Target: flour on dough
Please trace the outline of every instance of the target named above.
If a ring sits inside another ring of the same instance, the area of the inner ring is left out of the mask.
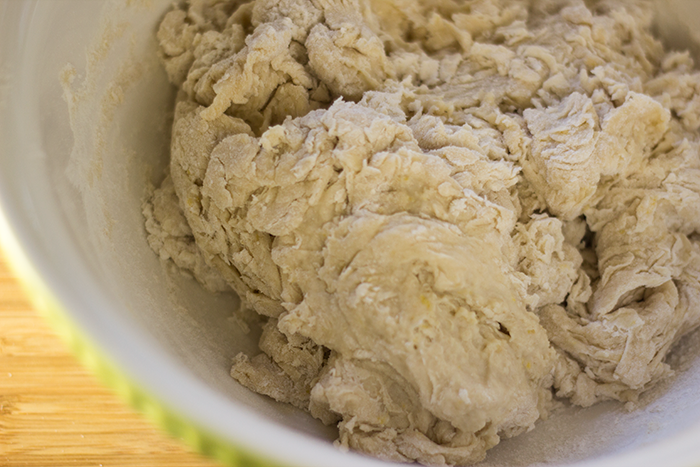
[[[170,258],[210,289],[233,288],[265,321],[258,355],[238,355],[231,376],[253,390],[309,411],[314,417],[339,427],[338,444],[389,460],[439,465],[476,463],[500,440],[529,430],[551,410],[557,397],[585,407],[607,399],[630,402],[672,372],[663,360],[675,341],[700,324],[700,76],[687,53],[667,52],[650,33],[651,15],[642,2],[563,0],[255,0],[192,0],[166,14],[158,32],[163,63],[178,92],[173,128],[169,175],[144,206],[150,246],[164,259]]]

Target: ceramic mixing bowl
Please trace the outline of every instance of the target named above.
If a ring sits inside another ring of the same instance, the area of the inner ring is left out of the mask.
[[[146,244],[141,205],[150,184],[157,184],[164,175],[174,94],[157,59],[156,27],[173,0],[3,0],[0,5],[0,234],[4,249],[40,308],[45,310],[82,359],[120,393],[157,422],[225,464],[237,466],[378,467],[388,464],[334,448],[335,431],[302,412],[246,390],[228,375],[232,358],[239,352],[255,353],[258,332],[246,332],[231,316],[238,299],[232,294],[212,295],[173,269],[164,266]],[[673,380],[645,396],[641,407],[628,413],[620,403],[605,403],[587,409],[567,408],[524,435],[503,442],[490,452],[484,465],[523,466],[547,462],[551,465],[688,467],[700,465],[700,339],[691,335],[678,348],[672,361],[681,370]],[[697,55],[693,37],[700,28],[700,2],[695,0],[658,2],[657,27],[669,46],[689,48]]]

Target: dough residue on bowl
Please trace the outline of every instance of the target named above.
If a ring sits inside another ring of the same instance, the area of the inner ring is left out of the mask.
[[[166,14],[158,31],[164,67],[179,90],[173,123],[170,173],[143,208],[151,247],[164,259],[171,259],[213,291],[233,288],[264,322],[259,355],[238,355],[230,373],[248,388],[309,411],[314,417],[339,427],[339,445],[391,460],[445,465],[477,462],[500,440],[529,430],[563,398],[583,407],[608,399],[630,402],[672,372],[664,360],[673,343],[700,323],[700,78],[688,53],[667,52],[651,33],[652,14],[643,2],[563,0],[255,0],[192,0]]]

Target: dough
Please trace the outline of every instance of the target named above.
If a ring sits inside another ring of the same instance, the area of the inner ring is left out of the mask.
[[[167,13],[158,32],[164,66],[177,90],[169,176],[143,206],[150,245],[164,259],[170,258],[213,291],[231,287],[264,321],[259,356],[238,355],[231,376],[253,390],[309,411],[316,418],[339,427],[339,445],[390,460],[440,465],[477,463],[500,440],[529,430],[563,398],[584,407],[606,399],[630,402],[672,372],[663,360],[675,341],[700,323],[700,77],[687,53],[666,52],[650,32],[651,14],[642,2],[563,0],[255,0],[194,0]]]

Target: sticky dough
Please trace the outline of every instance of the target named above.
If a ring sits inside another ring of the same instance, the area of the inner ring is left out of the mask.
[[[338,444],[389,460],[462,465],[478,461],[500,440],[527,431],[563,397],[583,407],[608,399],[630,402],[672,372],[663,359],[675,341],[700,323],[700,137],[700,77],[687,53],[666,52],[650,33],[651,13],[635,2],[606,1],[406,0],[258,0],[254,2],[194,0],[166,14],[158,32],[164,66],[178,93],[173,128],[169,175],[144,206],[149,243],[162,259],[171,259],[213,291],[233,288],[264,321],[259,355],[238,355],[230,374],[248,388],[309,411],[325,423],[339,425]]]

